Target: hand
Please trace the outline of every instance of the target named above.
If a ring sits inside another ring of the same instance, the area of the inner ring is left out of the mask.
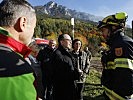
[[[81,77],[83,75],[83,71],[80,69],[78,69],[78,71]]]
[[[40,98],[36,99],[39,100],[43,100]]]

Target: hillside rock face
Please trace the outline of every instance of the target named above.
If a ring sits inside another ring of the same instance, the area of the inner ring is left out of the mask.
[[[82,20],[86,20],[90,21],[97,22],[103,18],[103,17],[93,15],[83,12],[79,12],[75,10],[73,10],[61,5],[59,5],[56,3],[52,1],[49,2],[43,6],[35,6],[36,11],[37,13],[48,14],[48,15],[57,17],[62,18],[62,17],[65,18],[63,17],[69,18],[73,18],[71,17]]]

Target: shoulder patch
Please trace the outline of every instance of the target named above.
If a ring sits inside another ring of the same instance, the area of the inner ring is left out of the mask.
[[[115,54],[116,56],[120,56],[124,53],[123,52],[122,48],[115,48]]]

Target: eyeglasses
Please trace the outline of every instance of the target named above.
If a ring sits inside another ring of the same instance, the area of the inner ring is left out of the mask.
[[[72,42],[72,40],[70,39],[62,39],[65,40]]]

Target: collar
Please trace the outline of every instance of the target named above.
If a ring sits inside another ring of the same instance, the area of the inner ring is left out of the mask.
[[[81,50],[80,50],[77,52],[76,53],[73,49],[73,53],[79,55],[77,56],[82,56],[83,51]]]
[[[111,46],[114,40],[117,39],[118,39],[119,36],[124,36],[124,31],[121,29],[117,29],[119,30],[114,31],[107,40],[107,44],[110,46]]]
[[[30,54],[31,50],[30,48],[23,44],[17,41],[11,37],[10,37],[9,33],[1,28],[0,29],[0,43],[5,45],[11,48],[12,49],[14,49],[12,50],[20,54],[25,58],[26,57]]]
[[[79,54],[79,51],[77,51],[73,50],[74,55],[75,54]]]

